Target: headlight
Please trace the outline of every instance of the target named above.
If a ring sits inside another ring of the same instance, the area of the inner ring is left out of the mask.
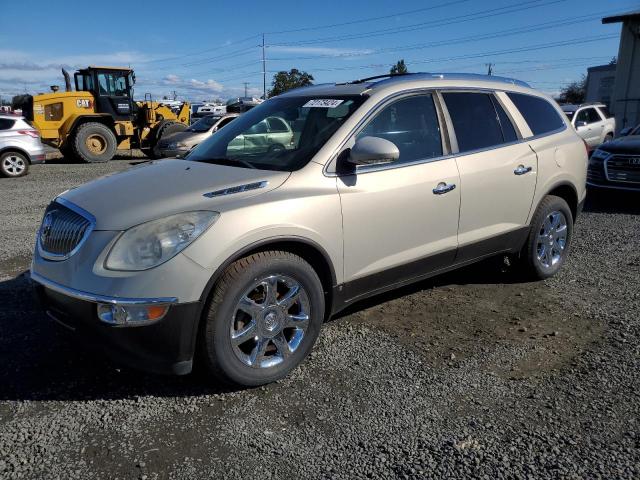
[[[598,149],[596,149],[592,154],[592,158],[603,159],[607,158],[610,154],[608,152]]]
[[[193,211],[174,215],[142,224],[125,231],[116,241],[108,255],[104,266],[109,270],[138,271],[150,269],[167,261],[185,248],[218,219],[220,213],[208,211]]]

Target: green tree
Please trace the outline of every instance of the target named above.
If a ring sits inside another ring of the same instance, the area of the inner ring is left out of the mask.
[[[405,64],[405,63],[404,59],[400,59],[397,63],[390,68],[390,73],[393,74],[403,74],[408,73],[408,70]]]
[[[584,74],[581,79],[582,80],[572,82],[563,88],[562,89],[559,96],[559,101],[562,103],[575,104],[579,104],[585,102],[586,92],[586,77]]]
[[[273,97],[292,89],[314,84],[313,83],[314,77],[308,73],[294,68],[289,71],[280,71],[274,75],[272,83],[273,88],[268,93],[268,97]]]

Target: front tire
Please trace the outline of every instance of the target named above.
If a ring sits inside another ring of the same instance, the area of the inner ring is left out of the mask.
[[[201,360],[215,379],[224,383],[251,387],[273,382],[284,377],[301,363],[311,350],[319,334],[324,318],[324,296],[322,284],[313,268],[303,259],[289,252],[277,251],[266,251],[243,258],[235,262],[226,269],[214,289],[209,307],[199,333],[199,352]]]
[[[0,157],[0,174],[5,177],[15,178],[23,176],[28,173],[29,163],[28,159],[23,154],[16,152],[4,152]]]
[[[117,146],[117,140],[115,134],[106,126],[100,123],[93,122],[89,122],[79,126],[74,133],[72,145],[74,155],[85,162],[90,163],[101,163],[106,162],[112,159],[116,152]]]
[[[540,203],[532,219],[529,235],[521,255],[525,272],[531,279],[540,280],[548,278],[556,274],[563,265],[568,254],[573,231],[573,215],[566,201],[560,197],[548,195]]]

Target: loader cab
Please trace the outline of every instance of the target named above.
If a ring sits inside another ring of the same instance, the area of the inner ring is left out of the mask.
[[[74,76],[76,91],[89,91],[95,96],[95,112],[108,114],[112,116],[115,121],[131,120],[133,115],[133,85],[135,81],[135,76],[132,70],[124,68],[102,67],[91,67],[77,71]]]

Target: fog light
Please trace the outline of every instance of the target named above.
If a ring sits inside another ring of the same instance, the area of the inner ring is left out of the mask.
[[[165,316],[169,308],[169,305],[130,305],[108,304],[98,304],[97,314],[101,321],[113,325],[129,326],[144,325],[159,320]]]

